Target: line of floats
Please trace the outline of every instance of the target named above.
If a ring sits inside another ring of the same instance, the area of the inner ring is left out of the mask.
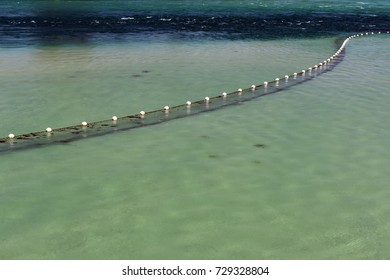
[[[298,72],[270,81],[266,81],[259,85],[253,85],[249,88],[244,89],[240,88],[236,91],[228,93],[224,92],[218,96],[210,97],[206,97],[202,100],[193,102],[188,101],[184,104],[171,107],[165,105],[162,109],[146,112],[141,110],[138,114],[121,117],[114,116],[110,119],[106,120],[88,123],[87,121],[83,121],[78,125],[54,129],[49,127],[42,131],[18,135],[11,133],[5,138],[0,138],[0,152],[21,148],[26,148],[36,146],[40,146],[52,143],[66,143],[71,141],[88,137],[101,135],[117,131],[126,130],[147,125],[157,124],[168,120],[175,119],[208,111],[217,109],[240,102],[249,100],[287,88],[313,78],[324,72],[329,71],[334,67],[342,60],[347,43],[351,40],[359,37],[378,34],[389,34],[390,31],[380,32],[370,32],[360,33],[347,37],[333,55],[319,63]]]

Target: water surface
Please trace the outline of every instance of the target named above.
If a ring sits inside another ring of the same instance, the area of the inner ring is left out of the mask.
[[[389,35],[377,35],[353,40],[348,46],[344,61],[333,70],[297,87],[235,106],[150,127],[65,144],[0,154],[0,259],[389,259],[389,240],[389,133],[387,124],[390,99],[388,93],[390,68]],[[211,30],[211,35],[187,32],[181,37],[171,30],[140,32],[93,32],[94,28],[74,33],[72,41],[58,33],[48,41],[37,35],[42,29],[26,26],[26,32],[4,44],[0,51],[0,81],[1,85],[0,130],[3,136],[80,123],[84,120],[96,120],[161,108],[241,88],[296,72],[321,61],[333,53],[335,39],[347,30],[319,31],[311,37],[296,31],[293,36],[266,37],[263,33],[234,37],[231,32],[225,31],[229,36],[219,36],[220,30]],[[160,9],[157,1],[120,1],[110,4],[106,1],[83,1],[81,8],[97,13],[122,17],[131,9],[138,15],[149,15]],[[249,1],[225,1],[223,6],[214,1],[202,1],[215,8],[205,11],[202,5],[182,1],[180,5],[167,5],[165,14],[183,14],[193,10],[195,15],[209,17],[209,10],[237,11],[243,9],[252,14]],[[316,13],[343,14],[349,12],[334,1],[272,1],[273,5],[304,14]],[[20,1],[20,6],[4,0],[2,14],[27,18],[55,2],[45,2],[32,6],[30,1]],[[386,7],[387,1],[370,1],[363,10],[350,8],[355,13],[374,13]],[[255,7],[268,9],[269,1],[252,1]],[[20,27],[3,24],[1,28],[16,31]],[[64,2],[58,2],[62,9],[74,9]]]

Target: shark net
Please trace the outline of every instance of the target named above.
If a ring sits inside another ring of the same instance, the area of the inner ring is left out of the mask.
[[[231,92],[225,93],[195,101],[187,101],[186,103],[170,107],[166,106],[157,110],[146,112],[142,111],[136,114],[129,115],[120,117],[114,116],[110,119],[87,123],[85,121],[77,125],[52,129],[52,127],[42,131],[26,133],[19,135],[10,134],[4,138],[0,138],[0,152],[39,147],[51,144],[59,144],[103,135],[152,125],[156,125],[168,121],[196,115],[201,113],[220,109],[243,102],[249,101],[263,96],[281,91],[308,81],[326,72],[330,71],[342,61],[344,57],[346,44],[352,39],[368,35],[381,34],[381,32],[360,33],[336,40],[337,51],[330,57],[313,66],[295,73],[267,82]],[[389,34],[389,31],[383,33]]]

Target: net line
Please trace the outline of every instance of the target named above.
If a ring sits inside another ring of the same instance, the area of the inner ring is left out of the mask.
[[[121,117],[114,116],[110,119],[88,123],[84,120],[81,124],[53,129],[49,127],[46,130],[17,135],[10,133],[6,138],[0,138],[0,152],[5,152],[20,149],[32,148],[52,144],[68,143],[73,141],[141,127],[159,124],[168,121],[182,118],[216,110],[243,102],[281,91],[310,80],[326,72],[330,71],[342,61],[345,55],[345,49],[348,42],[353,39],[364,36],[379,34],[389,34],[390,32],[371,32],[361,33],[338,39],[335,43],[338,45],[337,50],[333,55],[321,62],[313,66],[295,73],[267,82],[257,85],[227,93],[225,92],[219,95],[192,102],[188,101],[185,103],[171,107],[167,106],[157,110],[146,112],[142,111],[138,113]]]

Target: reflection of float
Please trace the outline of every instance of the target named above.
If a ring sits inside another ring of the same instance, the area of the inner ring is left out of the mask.
[[[26,148],[38,147],[43,145],[65,143],[85,138],[103,135],[114,132],[127,130],[150,125],[154,125],[171,120],[177,119],[209,111],[220,109],[230,105],[234,105],[286,89],[312,79],[321,74],[331,70],[341,62],[343,58],[346,45],[350,40],[358,37],[377,34],[382,34],[381,32],[362,33],[350,36],[343,40],[336,40],[340,42],[337,50],[333,55],[321,62],[313,66],[290,75],[286,75],[282,78],[277,78],[272,81],[267,81],[259,85],[253,85],[248,88],[226,93],[212,97],[206,97],[202,100],[192,102],[188,101],[184,104],[171,107],[167,106],[157,110],[148,112],[142,111],[137,114],[120,117],[114,116],[110,119],[106,120],[88,123],[84,121],[79,125],[72,126],[54,129],[50,127],[43,131],[35,132],[19,135],[10,134],[5,138],[0,138],[0,152]],[[390,33],[388,30],[386,34]]]

